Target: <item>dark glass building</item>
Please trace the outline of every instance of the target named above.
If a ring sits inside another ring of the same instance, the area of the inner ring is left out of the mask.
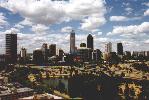
[[[92,49],[84,47],[81,47],[77,49],[77,54],[80,58],[80,61],[83,62],[87,62],[91,61],[92,57]]]
[[[56,56],[56,44],[52,44],[50,45],[49,46],[49,55],[50,57],[55,56]]]
[[[17,62],[17,34],[6,34],[6,62],[10,64],[13,64]]]
[[[93,44],[93,38],[91,34],[90,33],[87,37],[87,48],[89,48],[93,50],[94,49]]]
[[[61,59],[61,62],[64,55],[64,51],[61,49],[58,50],[58,55],[60,61]]]
[[[37,49],[33,51],[33,60],[34,64],[41,65],[44,63],[44,56],[41,49]]]
[[[117,54],[119,55],[123,55],[123,47],[122,43],[117,43]]]

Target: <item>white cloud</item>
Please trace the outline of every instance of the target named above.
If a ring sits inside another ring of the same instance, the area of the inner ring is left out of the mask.
[[[70,33],[71,32],[73,28],[69,26],[65,27],[64,26],[61,30],[61,32],[66,33]]]
[[[100,29],[96,29],[92,30],[92,34],[93,33],[100,31]]]
[[[120,36],[127,38],[131,38],[135,36],[134,34],[121,34]],[[111,32],[111,34],[112,34],[112,33]]]
[[[112,11],[114,7],[113,6],[109,6],[108,8],[107,6],[107,12],[110,13],[112,12],[110,11]]]
[[[22,16],[33,22],[37,23],[46,24],[50,24],[58,21],[64,16],[62,15],[66,15],[63,12],[63,7],[62,10],[58,7],[61,5],[54,3],[51,2],[53,1],[45,0],[39,0],[41,1],[33,0],[8,0],[8,2],[1,3],[1,6],[6,8],[13,12],[14,13],[20,13],[21,15]]]
[[[29,19],[25,18],[24,20],[18,23],[18,24],[26,26],[32,26],[33,24]]]
[[[36,33],[43,33],[45,32],[50,28],[46,26],[41,24],[36,24],[38,25],[33,25],[32,27],[32,31]]]
[[[101,26],[106,23],[106,20],[104,16],[106,12],[105,1],[103,0],[79,0],[79,3],[78,0],[71,0],[74,2],[66,9],[68,9],[67,13],[72,17],[70,18],[77,19],[81,19],[81,29],[89,31],[91,31]]]
[[[106,37],[99,37],[101,38],[96,38],[95,41],[101,42],[101,43],[110,41],[110,39]]]
[[[6,34],[15,33],[21,32],[20,31],[20,30],[16,28],[11,28],[9,29],[2,33]]]
[[[129,19],[127,17],[123,16],[111,16],[110,19],[110,21],[127,21]]]
[[[96,33],[99,35],[100,35],[104,34],[101,32]]]
[[[141,4],[149,7],[149,2],[146,2],[144,3]]]
[[[89,31],[90,29],[91,31],[99,27],[100,26],[101,26],[106,23],[106,21],[104,17],[92,16],[93,17],[88,17],[86,20],[85,18],[81,24],[81,29]]]
[[[124,2],[122,3],[122,7],[126,7],[125,6],[127,7],[130,6],[130,3],[126,2],[128,3]]]
[[[127,11],[127,15],[131,14],[133,10],[132,8],[128,7],[124,9],[126,10],[124,11]]]
[[[24,26],[20,24],[15,24],[15,26],[13,27],[20,29],[24,28]]]
[[[143,22],[143,23],[139,25],[135,25],[123,26],[114,26],[114,30],[113,28],[112,32],[107,33],[107,35],[111,35],[124,34],[136,34],[145,33],[149,32],[149,22]]]
[[[131,18],[124,16],[111,16],[110,19],[110,21],[129,21],[138,20],[142,18],[143,17],[129,17]]]
[[[144,41],[144,43],[149,44],[149,39],[148,39]]]
[[[0,26],[7,25],[8,25],[8,22],[5,20],[7,19],[2,12],[1,14],[0,12]]]
[[[92,33],[93,37],[96,38],[100,37],[103,33],[101,31],[97,31],[97,32]]]
[[[149,16],[149,9],[148,9],[144,12],[144,16]]]
[[[81,29],[86,30],[90,30],[90,31],[99,27],[105,23],[106,22],[106,18],[105,20],[104,16],[106,12],[105,1],[103,0],[79,0],[79,3],[78,0],[69,0],[69,2],[64,1],[58,2],[54,2],[50,0],[7,0],[8,2],[5,1],[1,2],[0,6],[4,7],[4,8],[8,9],[14,13],[19,13],[19,14],[30,22],[38,24],[46,24],[46,25],[64,22],[64,21],[77,20],[82,22],[81,25]],[[23,22],[26,23],[28,22]]]

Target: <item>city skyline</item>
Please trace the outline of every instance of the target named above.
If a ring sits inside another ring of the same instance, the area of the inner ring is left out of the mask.
[[[41,99],[56,100],[54,99],[78,100],[149,100],[149,25],[149,0],[0,0],[0,100],[10,100]]]
[[[98,50],[96,49],[100,50],[100,48],[94,49],[94,39],[90,33],[86,38],[86,43],[80,43],[80,45],[78,46],[75,45],[75,36],[76,38],[75,33],[75,32],[73,29],[70,33],[70,42],[69,40],[70,49],[67,51],[69,52],[63,51],[63,49],[56,46],[58,44],[51,44],[43,43],[43,44],[38,47],[40,48],[33,48],[33,51],[31,52],[27,52],[28,48],[26,48],[22,47],[18,49],[16,43],[17,45],[17,34],[9,33],[11,34],[6,34],[5,37],[6,38],[5,45],[5,54],[7,55],[10,48],[11,46],[11,49],[16,48],[14,49],[16,53],[14,54],[18,54],[22,55],[22,52],[25,50],[26,55],[28,53],[35,53],[33,52],[37,50],[41,51],[45,51],[44,52],[43,55],[47,55],[45,54],[44,54],[45,52],[49,52],[50,56],[54,56],[59,55],[59,49],[61,52],[61,49],[64,53],[68,54],[66,53],[75,54],[73,55],[77,54],[79,49],[83,47],[84,49],[87,48],[85,49],[90,49],[91,51]],[[147,51],[135,51],[137,50],[131,51],[125,51],[125,50],[123,51],[124,47],[123,49],[123,43],[119,42],[115,43],[117,44],[117,48],[114,48],[115,49],[117,50],[115,52],[113,49],[113,45],[112,42],[108,42],[103,45],[105,45],[104,49],[105,50],[100,52],[105,53],[109,53],[114,52],[118,54],[118,55],[122,55],[126,52],[129,52],[133,54],[135,52],[149,52]],[[88,45],[88,46],[86,45],[87,43]],[[9,45],[11,44],[12,46]],[[49,50],[51,51],[46,51]],[[15,35],[15,39],[14,37]]]
[[[149,8],[149,2],[146,0],[140,0],[129,1],[120,0],[122,1],[116,0],[111,1],[105,0],[81,0],[78,2],[75,0],[64,1],[32,0],[9,0],[6,2],[3,0],[0,3],[1,8],[0,9],[0,31],[1,35],[0,39],[1,45],[0,53],[5,53],[5,34],[13,32],[18,34],[18,51],[22,47],[27,48],[28,52],[33,52],[33,49],[40,48],[43,43],[52,44],[56,44],[58,48],[62,48],[65,52],[69,52],[69,42],[70,32],[72,29],[75,30],[76,36],[76,46],[79,47],[80,43],[86,43],[86,38],[90,32],[94,39],[94,45],[95,49],[99,49],[104,52],[105,43],[112,41],[113,51],[116,51],[116,47],[117,43],[122,42],[124,47],[124,51],[148,51],[149,39],[148,41],[149,35],[149,24],[148,20],[149,14],[148,12]],[[50,5],[52,8],[48,9]],[[89,4],[93,1],[92,5]],[[54,14],[50,14],[54,12]]]

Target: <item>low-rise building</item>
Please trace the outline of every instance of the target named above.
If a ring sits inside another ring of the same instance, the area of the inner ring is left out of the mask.
[[[8,89],[4,91],[0,91],[0,100],[15,100],[16,99],[25,97],[33,95],[33,89],[25,87],[26,88],[19,88],[17,89],[15,88],[11,90],[12,89]]]
[[[2,65],[6,63],[6,55],[2,54],[1,56],[0,54],[0,65]]]
[[[92,61],[92,49],[84,47],[81,47],[77,49],[77,55],[80,56],[81,61],[86,62],[90,61],[91,59]]]
[[[0,85],[3,84],[9,83],[8,82],[8,77],[6,77],[0,76]]]
[[[46,93],[44,94],[37,94],[27,97],[21,98],[18,100],[40,100],[38,99],[42,100],[45,99],[43,100],[48,100],[46,99],[51,100],[57,99],[55,100],[59,99],[63,99],[64,98],[60,97],[50,94]]]

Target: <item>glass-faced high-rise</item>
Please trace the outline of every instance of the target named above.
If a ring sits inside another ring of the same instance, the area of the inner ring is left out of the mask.
[[[93,38],[91,34],[90,33],[87,37],[87,48],[89,48],[93,50],[94,49],[93,44]]]
[[[117,43],[117,54],[119,55],[123,55],[123,47],[122,43]]]
[[[73,29],[70,34],[70,53],[73,54],[75,53],[75,33]]]
[[[6,62],[9,63],[13,64],[17,62],[17,34],[6,34],[6,55],[7,59],[6,57]]]
[[[55,56],[56,56],[56,44],[52,44],[50,45],[49,46],[49,53],[50,57]]]

